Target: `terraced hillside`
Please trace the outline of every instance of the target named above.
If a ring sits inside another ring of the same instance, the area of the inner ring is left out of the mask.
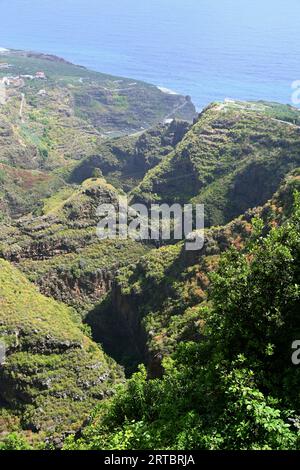
[[[79,428],[93,406],[98,402],[111,394],[116,383],[122,379],[122,370],[104,354],[102,350],[85,335],[75,312],[65,306],[43,296],[37,290],[19,271],[6,261],[0,260],[0,337],[6,348],[6,355],[0,366],[0,434],[3,438],[9,431],[22,429],[29,440],[44,439],[50,434],[54,440]]]
[[[274,196],[264,206],[252,209],[223,227],[218,227],[206,230],[204,247],[199,251],[187,252],[183,243],[154,250],[140,259],[137,263],[121,269],[117,275],[112,290],[99,306],[90,312],[87,318],[88,324],[92,327],[94,338],[102,344],[110,354],[127,367],[128,371],[132,371],[136,365],[142,362],[147,364],[151,375],[158,376],[162,375],[161,363],[164,358],[174,351],[181,341],[200,341],[205,320],[205,309],[207,305],[211,274],[218,268],[220,256],[232,248],[242,252],[256,232],[256,219],[260,218],[263,228],[262,232],[264,236],[274,227],[280,226],[289,219],[294,202],[295,191],[300,191],[300,170],[298,169],[288,175]]]
[[[198,120],[173,151],[159,164],[147,173],[144,179],[137,188],[132,191],[133,201],[149,204],[153,202],[173,203],[178,202],[182,204],[189,202],[205,204],[207,225],[223,225],[249,208],[265,203],[273,194],[286,173],[299,166],[300,150],[300,114],[297,108],[270,103],[244,103],[229,101],[213,104],[201,113]]]
[[[54,56],[18,51],[0,52],[0,80],[3,91],[0,106],[0,216],[17,218],[36,210],[39,206],[39,199],[52,194],[66,184],[72,169],[82,161],[90,157],[98,161],[101,157],[103,149],[110,149],[110,140],[115,136],[139,133],[153,126],[162,125],[166,117],[182,118],[192,121],[196,114],[194,106],[188,98],[181,96],[164,93],[154,86],[141,82],[104,75],[72,64]],[[127,155],[127,144],[118,161],[124,157],[128,164],[122,162],[121,166],[124,173],[138,160]],[[122,179],[114,163],[109,171],[116,174],[112,180],[115,184]],[[160,144],[158,135],[153,132],[153,141],[148,144],[157,149]],[[72,182],[77,182],[95,175],[89,173],[84,179],[84,169],[79,168],[82,177],[72,178]],[[172,138],[166,135],[164,146],[172,145]],[[146,164],[137,182],[142,179],[149,166]],[[152,166],[159,161],[159,157],[152,156]],[[157,151],[162,156],[168,153],[166,149]],[[108,140],[106,148],[101,145]],[[141,152],[143,153],[143,144],[141,139]],[[147,148],[147,136],[144,144]]]
[[[99,204],[113,204],[117,208],[120,193],[102,178],[98,179],[87,179],[81,186],[64,188],[51,197],[44,199],[42,209],[43,215],[36,217],[29,216],[13,223],[3,223],[0,232],[0,257],[14,263],[27,275],[29,279],[37,284],[43,293],[56,299],[76,307],[84,312],[109,291],[115,274],[119,267],[131,263],[147,252],[149,247],[131,240],[100,240],[96,233],[97,222],[100,220],[96,213]]]
[[[19,51],[11,51],[7,53],[1,53],[1,62],[9,63],[10,69],[0,70],[0,77],[20,77],[21,83],[14,81],[8,87],[6,94],[14,96],[20,105],[21,92],[25,93],[26,103],[23,112],[22,119],[42,123],[43,119],[49,119],[49,133],[54,126],[58,140],[60,136],[59,131],[64,131],[65,138],[69,132],[72,136],[72,129],[82,127],[82,138],[88,139],[100,133],[109,135],[115,133],[126,134],[148,128],[159,122],[163,122],[167,118],[177,117],[183,119],[192,120],[195,115],[195,109],[189,98],[180,95],[164,93],[155,86],[134,80],[111,76],[91,71],[53,56]]]
[[[7,346],[7,356],[0,368],[0,443],[9,431],[18,431],[36,446],[35,441],[52,442],[58,448],[67,434],[78,430],[95,405],[112,395],[115,383],[123,380],[123,371],[114,361],[124,366],[130,375],[142,361],[148,367],[148,377],[161,377],[164,373],[164,359],[178,350],[178,345],[193,341],[201,348],[210,304],[211,278],[218,268],[223,253],[236,249],[243,255],[255,239],[258,228],[262,239],[274,227],[283,226],[290,217],[294,200],[294,190],[299,188],[300,144],[300,112],[294,108],[273,103],[244,103],[229,101],[211,104],[193,123],[177,119],[167,124],[160,123],[167,107],[180,109],[179,118],[192,118],[194,108],[186,98],[157,95],[156,87],[125,80],[126,90],[120,91],[121,81],[95,73],[50,56],[12,52],[5,58],[15,73],[33,76],[8,87],[7,102],[0,107],[0,332]],[[98,204],[113,204],[117,209],[119,197],[127,193],[132,202],[205,203],[207,227],[204,248],[197,252],[186,252],[183,242],[162,247],[130,240],[100,240],[96,235]],[[44,71],[45,77],[36,78],[37,71]],[[156,98],[162,100],[156,108]]]
[[[152,328],[148,332],[149,340],[160,348],[154,359],[165,356],[163,363],[149,370],[156,378],[150,378],[144,365],[120,388],[110,401],[99,405],[79,436],[71,436],[65,441],[64,448],[72,450],[94,450],[171,449],[185,452],[196,450],[299,450],[299,417],[300,405],[299,382],[299,348],[295,344],[295,338],[299,338],[300,226],[300,204],[299,179],[299,170],[286,183],[266,207],[255,212],[268,219],[257,218],[249,225],[251,237],[241,249],[229,248],[221,256],[213,272],[208,273],[209,287],[205,301],[196,303],[190,318],[190,328],[184,328],[188,323],[188,311],[182,312],[189,300],[179,275],[170,269],[169,258],[166,272],[163,266],[145,260],[131,276],[121,284],[126,289],[123,293],[124,317],[129,317],[128,311],[129,289],[136,302],[144,293],[144,313],[150,308],[157,308],[153,292],[165,303],[155,314],[144,317],[144,325]],[[184,274],[176,256],[171,264]],[[171,346],[172,356],[162,349],[163,345]],[[173,315],[170,319],[168,306],[173,302]],[[145,283],[148,279],[152,285],[152,296]],[[201,270],[197,280],[204,279]],[[161,335],[154,337],[157,328]]]

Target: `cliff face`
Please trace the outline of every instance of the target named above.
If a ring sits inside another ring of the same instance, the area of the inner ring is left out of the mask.
[[[0,296],[1,300],[0,321],[0,336],[6,347],[6,356],[0,367],[0,400],[11,413],[19,416],[21,426],[23,430],[30,430],[44,437],[49,432],[54,436],[77,430],[97,401],[111,395],[115,383],[122,380],[122,372],[113,361],[107,358],[100,348],[81,332],[81,325],[74,312],[63,305],[41,295],[18,270],[5,261],[0,260]],[[9,430],[4,428],[0,431],[4,433]]]

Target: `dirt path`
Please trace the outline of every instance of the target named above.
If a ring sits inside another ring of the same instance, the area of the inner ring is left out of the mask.
[[[274,118],[271,118],[271,120],[284,124],[300,129],[300,125],[298,125],[294,123],[287,121],[282,120]]]
[[[25,102],[25,95],[23,92],[21,95],[22,97],[20,107],[19,116],[22,122],[24,122],[23,117],[23,113]]]
[[[168,119],[172,118],[172,116],[187,105],[187,104],[186,100],[185,102],[181,104],[176,106],[168,115],[164,117],[164,121],[168,120]]]

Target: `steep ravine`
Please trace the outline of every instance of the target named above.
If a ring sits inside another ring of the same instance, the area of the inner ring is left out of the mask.
[[[85,321],[91,327],[93,338],[96,342],[100,343],[108,355],[124,366],[128,375],[133,372],[140,363],[149,363],[147,344],[147,336],[146,331],[142,323],[142,319],[138,312],[140,299],[134,296],[128,297],[123,296],[121,290],[116,281],[112,282],[112,290],[100,306],[96,306],[87,316]]]
[[[212,228],[206,231],[204,245],[201,250],[192,252],[186,251],[182,242],[175,245],[152,250],[133,265],[121,268],[112,284],[112,290],[102,302],[87,315],[86,321],[92,330],[94,340],[102,345],[106,353],[124,366],[129,375],[139,363],[146,363],[149,376],[154,377],[161,376],[163,371],[161,364],[163,358],[173,352],[179,341],[200,340],[202,335],[202,328],[205,322],[205,308],[209,299],[210,273],[214,271],[219,263],[220,256],[231,248],[242,250],[253,235],[253,219],[260,216],[265,226],[264,231],[266,235],[272,227],[282,224],[289,215],[293,203],[294,191],[300,189],[299,170],[295,171],[287,177],[271,200],[261,207],[250,209],[243,215],[223,227]]]

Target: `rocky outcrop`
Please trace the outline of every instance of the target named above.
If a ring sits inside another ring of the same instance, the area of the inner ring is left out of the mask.
[[[118,268],[117,266],[110,269],[98,269],[92,272],[82,272],[77,275],[71,270],[64,270],[64,268],[58,268],[45,275],[40,277],[37,281],[37,285],[42,293],[47,296],[55,299],[75,307],[87,305],[92,305],[97,303],[111,290],[114,278]]]

